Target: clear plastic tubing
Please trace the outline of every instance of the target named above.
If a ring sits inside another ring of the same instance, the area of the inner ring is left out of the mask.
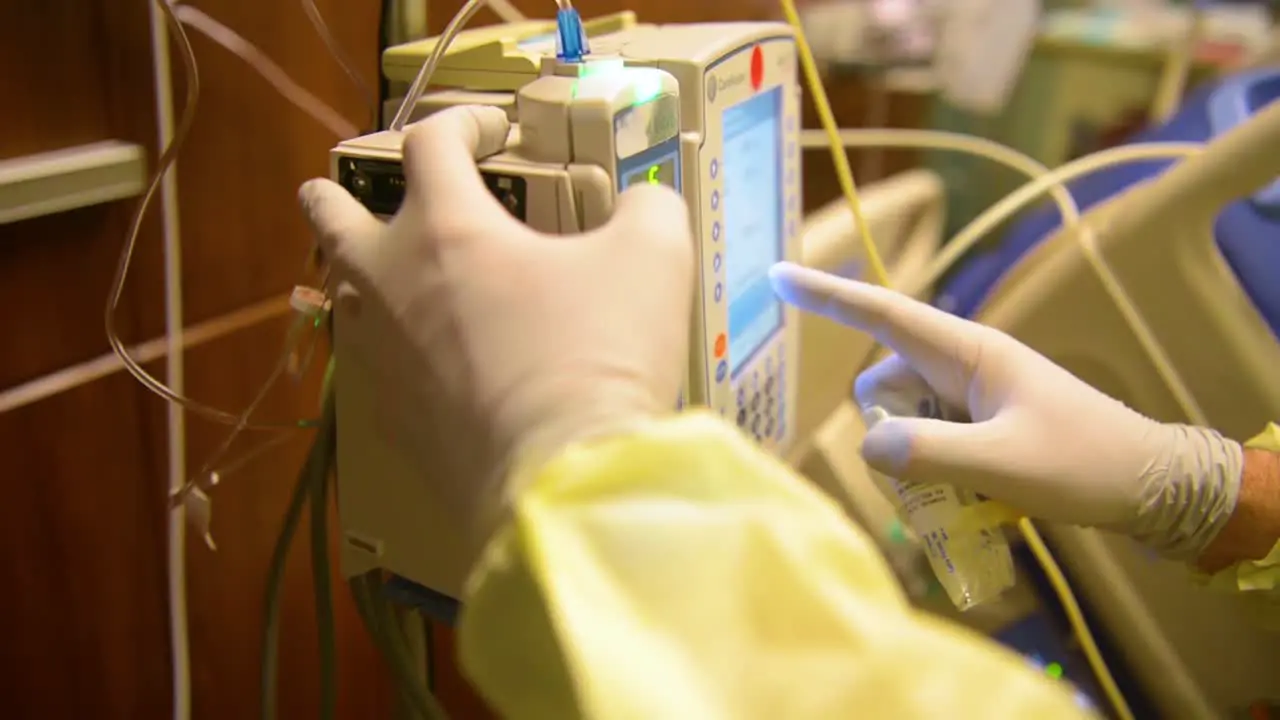
[[[972,492],[946,485],[909,483],[890,478],[872,470],[872,474],[880,489],[895,506],[899,514],[923,544],[928,561],[939,582],[957,608],[963,611],[997,598],[1015,584],[1016,576],[1009,545],[1002,529],[997,524],[983,525],[967,517],[966,509],[983,502],[983,498]],[[868,429],[890,416],[941,417],[941,406],[934,397],[912,398],[901,396],[884,396],[877,399],[862,412]]]

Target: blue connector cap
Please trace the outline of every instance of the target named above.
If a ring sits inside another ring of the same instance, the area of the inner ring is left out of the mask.
[[[579,62],[590,52],[585,30],[578,11],[573,8],[564,8],[557,11],[557,31],[556,50],[558,59],[565,62]]]

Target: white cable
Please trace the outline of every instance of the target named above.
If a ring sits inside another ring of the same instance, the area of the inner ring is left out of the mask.
[[[170,507],[168,515],[167,575],[172,675],[172,715],[175,720],[191,720],[190,657],[186,591],[185,536],[186,519],[183,506]],[[176,167],[171,167],[162,180],[161,193],[165,267],[165,316],[167,348],[166,371],[168,385],[177,395],[184,392],[184,379],[182,260],[179,227]],[[172,81],[168,33],[165,16],[155,3],[149,3],[155,92],[158,148],[166,148],[173,142],[175,125],[173,112]],[[170,493],[186,483],[185,409],[174,403],[167,403],[168,449],[167,477]]]
[[[989,208],[963,228],[941,251],[922,275],[917,287],[905,290],[909,294],[918,294],[935,283],[986,236],[1028,206],[1045,193],[1064,189],[1067,182],[1112,167],[1135,162],[1181,159],[1204,149],[1200,143],[1152,142],[1117,146],[1095,152],[1072,161],[1047,173],[1036,176]],[[1065,218],[1063,227],[1071,228],[1078,224],[1080,220]]]
[[[391,131],[399,132],[403,130],[429,85],[431,79],[449,47],[472,17],[487,4],[487,0],[468,0],[436,39],[436,44],[427,60],[416,76],[389,127]]]

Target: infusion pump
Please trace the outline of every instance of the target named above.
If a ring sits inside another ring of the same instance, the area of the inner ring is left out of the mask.
[[[593,54],[581,64],[556,61],[553,47],[534,37],[516,46],[501,41],[488,55],[515,48],[516,59],[537,56],[537,72],[514,82],[515,125],[505,151],[478,163],[487,187],[514,216],[541,232],[567,234],[589,231],[607,222],[618,194],[637,183],[664,184],[683,194],[690,208],[699,261],[689,368],[678,406],[707,407],[723,415],[768,449],[783,455],[793,442],[799,317],[773,295],[767,272],[776,261],[799,259],[800,196],[799,93],[794,35],[788,26],[773,22],[632,27],[592,40]],[[343,362],[348,351],[340,324],[335,324],[340,514],[344,530],[344,571],[350,575],[380,567],[445,598],[458,598],[466,570],[451,518],[437,514],[422,475],[431,469],[413,467],[375,433],[373,391],[354,362]],[[331,153],[331,176],[376,214],[390,217],[402,201],[401,132],[387,131],[340,143]]]

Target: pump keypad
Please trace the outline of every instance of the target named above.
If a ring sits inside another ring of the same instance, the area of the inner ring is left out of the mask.
[[[774,439],[781,439],[785,434],[786,405],[784,391],[784,349],[781,342],[768,349],[768,354],[753,361],[751,366],[736,379],[737,426],[750,435],[758,442]]]

